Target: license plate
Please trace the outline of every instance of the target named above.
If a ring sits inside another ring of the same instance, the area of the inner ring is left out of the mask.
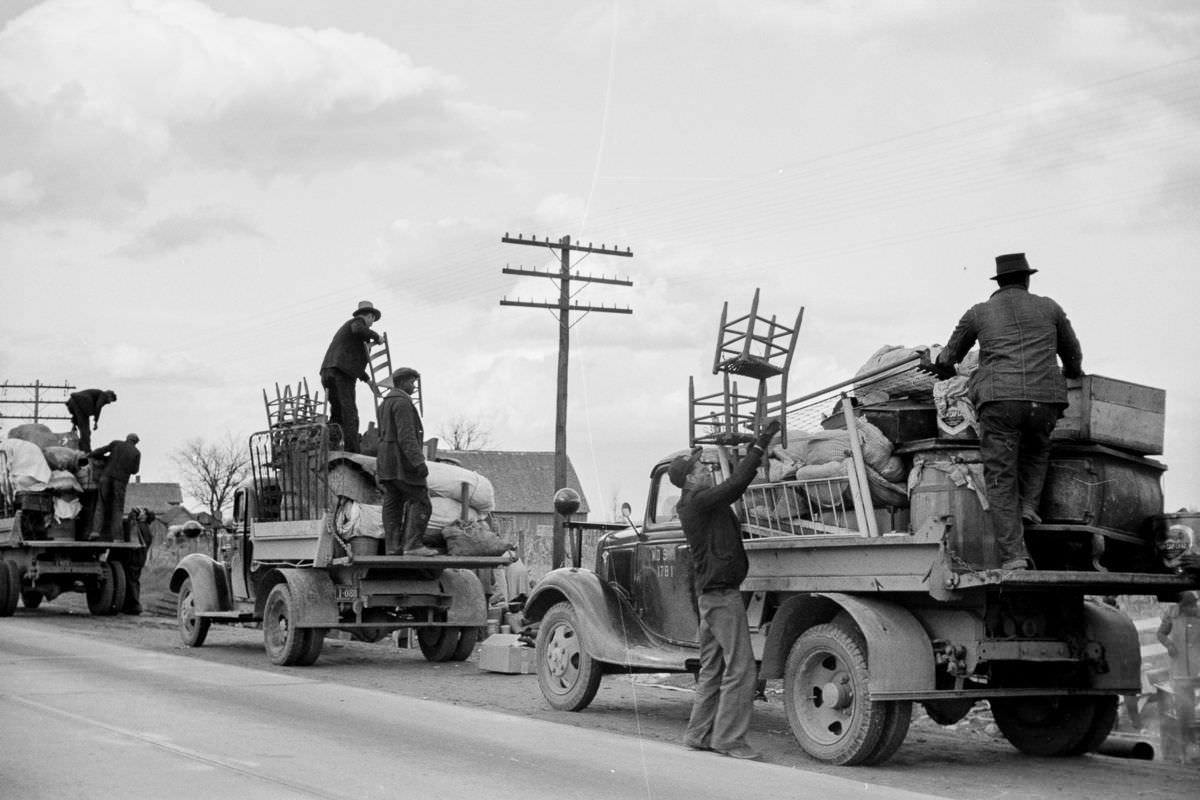
[[[358,591],[356,586],[336,586],[336,597],[337,601],[354,600],[358,598]]]

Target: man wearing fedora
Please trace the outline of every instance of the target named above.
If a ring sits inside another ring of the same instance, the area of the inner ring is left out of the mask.
[[[368,383],[374,391],[378,391],[367,372],[370,343],[380,343],[381,336],[370,329],[381,317],[381,312],[368,301],[360,301],[351,318],[338,329],[329,345],[320,369],[321,382],[326,391],[330,409],[329,422],[340,426],[343,434],[343,451],[359,453],[359,418],[355,395],[356,382],[360,380]]]
[[[1030,565],[1022,524],[1039,524],[1037,512],[1048,467],[1051,434],[1067,403],[1066,378],[1081,378],[1082,353],[1078,339],[1063,309],[1054,300],[1029,293],[1029,276],[1038,271],[1030,268],[1024,252],[997,256],[995,280],[999,286],[989,299],[970,308],[962,317],[935,364],[943,375],[953,375],[953,365],[961,361],[977,341],[980,349],[979,366],[968,382],[968,393],[977,410],[989,508],[986,517],[996,544],[1002,569],[1027,569]]]
[[[378,409],[379,437],[376,477],[383,490],[382,517],[386,554],[437,555],[441,553],[424,545],[423,538],[433,509],[427,485],[429,471],[424,454],[423,423],[411,397],[420,374],[412,367],[400,367],[389,376],[392,387]]]

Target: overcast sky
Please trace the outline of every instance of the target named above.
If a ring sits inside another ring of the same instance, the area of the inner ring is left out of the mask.
[[[457,415],[489,427],[494,449],[553,450],[557,332],[549,311],[499,306],[500,298],[555,298],[550,280],[503,275],[502,267],[558,268],[538,249],[501,244],[505,232],[632,247],[634,258],[587,257],[580,271],[629,277],[633,288],[590,286],[578,302],[630,305],[633,315],[591,314],[572,329],[569,452],[600,520],[616,500],[643,505],[646,474],[658,456],[686,445],[688,376],[715,390],[711,364],[722,302],[743,314],[760,286],[763,312],[789,319],[806,307],[790,385],[795,395],[850,377],[880,346],[944,343],[965,308],[988,297],[996,254],[1023,250],[1038,270],[1031,289],[1061,302],[1082,340],[1085,371],[1167,390],[1166,507],[1200,506],[1200,4],[1138,0],[1030,2],[645,0],[641,2],[236,0],[0,0],[0,380],[116,389],[120,401],[104,411],[96,441],[140,433],[144,481],[177,480],[169,455],[189,438],[243,437],[265,426],[262,389],[316,377],[328,339],[364,298],[381,308],[395,363],[421,369],[429,434]]]

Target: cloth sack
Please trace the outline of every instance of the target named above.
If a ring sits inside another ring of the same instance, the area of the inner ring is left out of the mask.
[[[455,522],[442,529],[441,533],[445,540],[448,554],[454,556],[501,556],[512,547],[505,542],[483,522]]]
[[[463,506],[458,500],[437,496],[431,496],[432,511],[426,529],[430,532],[436,532],[461,519],[463,512]],[[466,510],[466,517],[468,522],[478,522],[482,517],[477,510],[469,506]]]
[[[944,438],[975,438],[978,434],[978,424],[975,408],[968,396],[968,378],[960,374],[946,380],[935,382],[933,390],[933,397],[937,415],[938,434]]]
[[[23,439],[11,437],[0,441],[0,448],[7,456],[7,476],[6,483],[18,491],[42,491],[51,477],[51,471],[40,446]]]
[[[495,495],[493,486],[487,478],[480,474],[460,466],[444,462],[427,461],[429,472],[426,482],[431,497],[441,497],[461,502],[464,482],[468,485],[468,505],[484,517],[495,509]]]
[[[362,503],[351,500],[346,500],[339,504],[334,520],[336,529],[343,540],[360,536],[377,539],[384,539],[384,533],[382,519],[382,506]]]

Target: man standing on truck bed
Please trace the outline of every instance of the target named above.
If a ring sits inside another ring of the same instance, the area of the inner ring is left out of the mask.
[[[131,476],[138,473],[140,468],[140,452],[136,446],[140,439],[136,433],[129,433],[124,441],[116,440],[87,454],[88,459],[108,456],[100,478],[98,489],[98,506],[94,516],[89,540],[101,540],[111,541],[121,539],[123,534],[122,522],[127,485]]]
[[[1082,377],[1080,344],[1064,311],[1054,300],[1029,293],[1029,276],[1038,271],[1029,267],[1024,252],[997,256],[995,280],[999,287],[986,302],[975,305],[964,314],[936,362],[943,374],[953,374],[952,366],[962,360],[977,340],[980,348],[979,367],[969,380],[968,393],[978,412],[982,456],[989,507],[986,519],[996,544],[1002,569],[1027,569],[1030,561],[1024,540],[1023,523],[1039,524],[1038,509],[1048,467],[1051,434],[1068,401],[1065,379]]]
[[[692,555],[699,616],[700,667],[693,707],[683,743],[691,749],[710,750],[738,759],[758,759],[762,756],[746,742],[756,688],[756,670],[745,606],[740,589],[749,567],[741,536],[741,526],[731,506],[746,490],[781,423],[772,419],[725,481],[716,485],[711,466],[701,460],[701,448],[695,447],[689,455],[677,457],[668,468],[668,480],[683,490],[676,509]]]
[[[348,452],[359,453],[359,418],[355,395],[356,382],[360,380],[368,383],[374,391],[378,391],[366,371],[369,358],[369,343],[381,342],[381,336],[370,327],[381,318],[381,312],[368,301],[360,301],[350,320],[343,324],[334,335],[321,364],[320,377],[328,398],[330,410],[329,422],[340,426],[343,436],[343,449]]]
[[[97,428],[102,409],[105,405],[116,402],[117,397],[116,393],[110,390],[86,389],[71,393],[66,403],[67,408],[71,416],[73,429],[77,429],[79,433],[79,449],[87,453],[91,448],[91,432]]]
[[[423,452],[423,424],[411,396],[419,376],[418,370],[402,366],[391,374],[392,388],[382,402],[378,412],[379,434],[379,452],[377,458],[376,476],[383,490],[382,521],[385,537],[385,552],[389,554],[438,555],[438,551],[423,545],[423,539],[432,510],[427,484],[428,469]]]

